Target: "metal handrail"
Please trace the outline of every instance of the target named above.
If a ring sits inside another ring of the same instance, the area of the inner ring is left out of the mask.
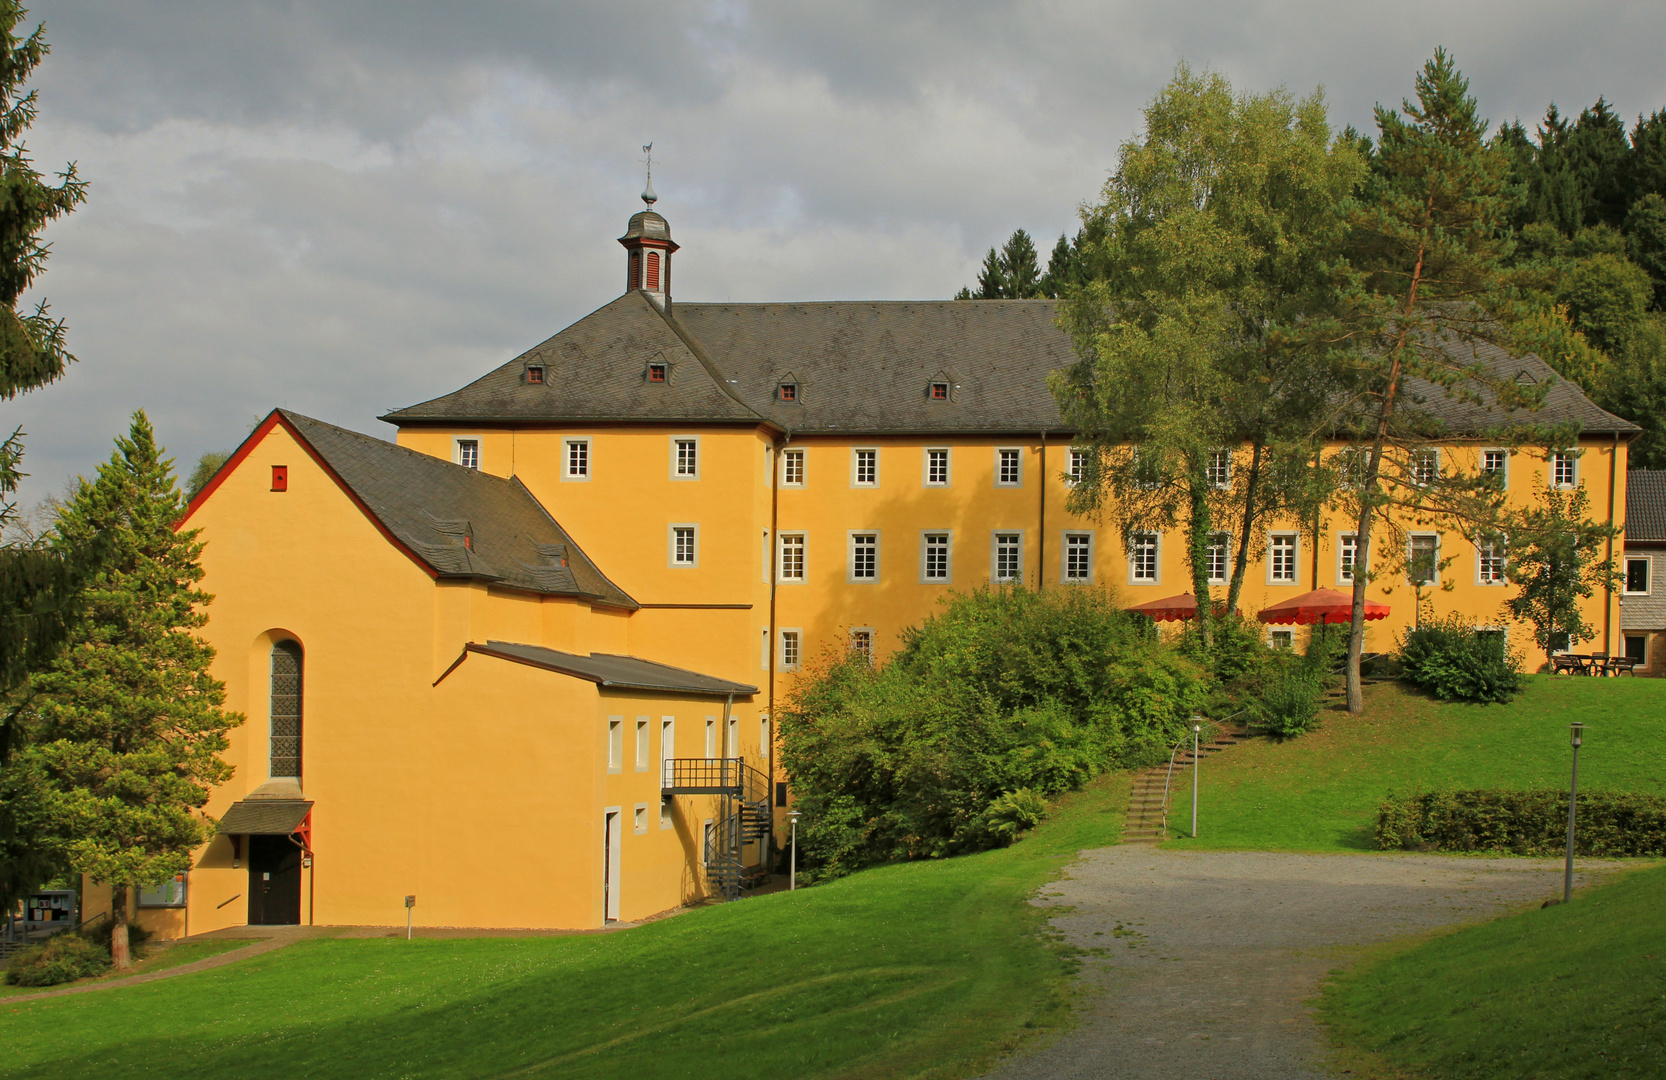
[[[678,790],[687,792],[731,795],[749,803],[767,802],[769,798],[768,778],[759,770],[746,765],[744,757],[729,758],[668,758],[663,761],[662,790]]]
[[[1167,834],[1168,799],[1174,764],[1174,759],[1179,749],[1185,742],[1185,736],[1177,742],[1171,752],[1162,802],[1162,828],[1165,839]],[[1208,721],[1215,730],[1217,739],[1224,722],[1249,711],[1247,707],[1217,721],[1212,719]],[[1198,748],[1198,755],[1200,759],[1202,745],[1200,738]]]

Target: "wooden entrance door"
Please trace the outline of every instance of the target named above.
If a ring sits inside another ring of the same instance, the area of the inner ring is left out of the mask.
[[[288,836],[249,836],[249,925],[298,925],[300,920],[301,850]]]

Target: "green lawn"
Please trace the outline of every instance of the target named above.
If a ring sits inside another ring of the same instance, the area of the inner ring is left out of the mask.
[[[1199,839],[1189,839],[1191,776],[1177,769],[1170,807],[1170,848],[1318,851],[1371,850],[1376,807],[1389,791],[1444,788],[1566,788],[1571,755],[1568,724],[1581,720],[1587,727],[1580,758],[1580,788],[1666,794],[1666,680],[1530,677],[1525,691],[1510,705],[1478,706],[1441,703],[1390,683],[1366,688],[1366,713],[1357,717],[1340,710],[1324,712],[1322,728],[1285,743],[1257,739],[1201,763]]]
[[[1499,919],[1414,944],[1385,945],[1345,972],[1334,974],[1319,998],[1319,1014],[1342,1049],[1338,1067],[1352,1067],[1356,1075],[1405,1075],[1401,1070],[1453,1080],[1530,1077],[1542,1080],[1666,1077],[1666,867],[1654,867],[1576,895],[1574,902]]]
[[[146,958],[135,962],[131,972],[120,974],[114,973],[57,987],[31,987],[0,984],[0,1003],[5,997],[40,993],[69,986],[81,986],[128,976],[150,973],[208,958],[215,955],[251,944],[249,940],[209,940],[182,943],[159,949]]]
[[[543,938],[317,940],[174,980],[0,1007],[0,1077],[343,1078],[537,1077],[716,1078],[958,1076],[1066,1016],[1072,960],[1041,936],[1044,914],[1026,900],[1080,849],[1117,841],[1128,796],[1128,778],[1115,775],[1064,801],[1050,820],[1013,848],[952,860],[880,868],[828,885],[712,907],[611,935]]]

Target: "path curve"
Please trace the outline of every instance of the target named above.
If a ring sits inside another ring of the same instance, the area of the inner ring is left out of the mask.
[[[1063,908],[1051,921],[1071,944],[1105,952],[1089,959],[1082,976],[1097,993],[1085,1003],[1076,1028],[1049,1044],[1019,1053],[988,1075],[993,1080],[1198,1080],[1324,1080],[1320,1032],[1304,1004],[1327,972],[1347,961],[1337,947],[1357,946],[1455,924],[1475,922],[1562,895],[1561,860],[1385,854],[1321,855],[1256,852],[1181,852],[1124,845],[1088,852],[1034,902]],[[1581,860],[1576,885],[1624,864]]]
[[[0,1008],[17,1003],[129,986],[195,973],[240,961],[285,947],[300,939],[296,934],[253,939],[250,945],[234,949],[205,958],[161,970],[35,993],[0,997]]]

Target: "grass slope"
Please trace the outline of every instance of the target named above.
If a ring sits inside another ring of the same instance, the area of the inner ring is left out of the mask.
[[[1587,725],[1580,757],[1580,788],[1666,794],[1666,681],[1639,679],[1597,679],[1533,676],[1520,696],[1510,705],[1479,706],[1442,703],[1390,683],[1367,688],[1365,714],[1327,711],[1320,729],[1283,744],[1257,739],[1201,763],[1199,838],[1169,840],[1172,848],[1302,851],[1372,850],[1376,807],[1389,791],[1446,788],[1566,788],[1571,755],[1568,724],[1579,720]],[[1190,830],[1191,774],[1177,770],[1170,806],[1170,836]]]
[[[1447,1080],[1635,1078],[1666,1076],[1666,938],[1661,919],[1666,909],[1666,866],[1630,873],[1618,881],[1576,895],[1574,902],[1504,918],[1415,944],[1386,946],[1326,983],[1318,1010],[1336,1043],[1378,1054],[1377,1063]],[[1385,1074],[1357,1056],[1346,1064]]]
[[[35,987],[0,984],[0,1002],[6,997],[41,993],[76,986],[83,986],[135,975],[147,974],[205,959],[250,944],[245,940],[208,940],[182,943],[162,948],[146,958],[135,962],[131,971],[124,973],[111,972],[105,975],[51,987]]]
[[[1026,899],[1082,848],[1116,842],[1128,796],[1127,778],[1115,775],[1064,801],[1050,820],[1012,848],[958,859],[878,868],[825,886],[716,906],[615,934],[553,938],[315,940],[207,972],[140,986],[0,1007],[0,1077],[57,1076],[216,1078],[682,1077],[696,1078],[958,1076],[1017,1044],[1026,1032],[1063,1020],[1071,960],[1038,936],[1045,916]]]

